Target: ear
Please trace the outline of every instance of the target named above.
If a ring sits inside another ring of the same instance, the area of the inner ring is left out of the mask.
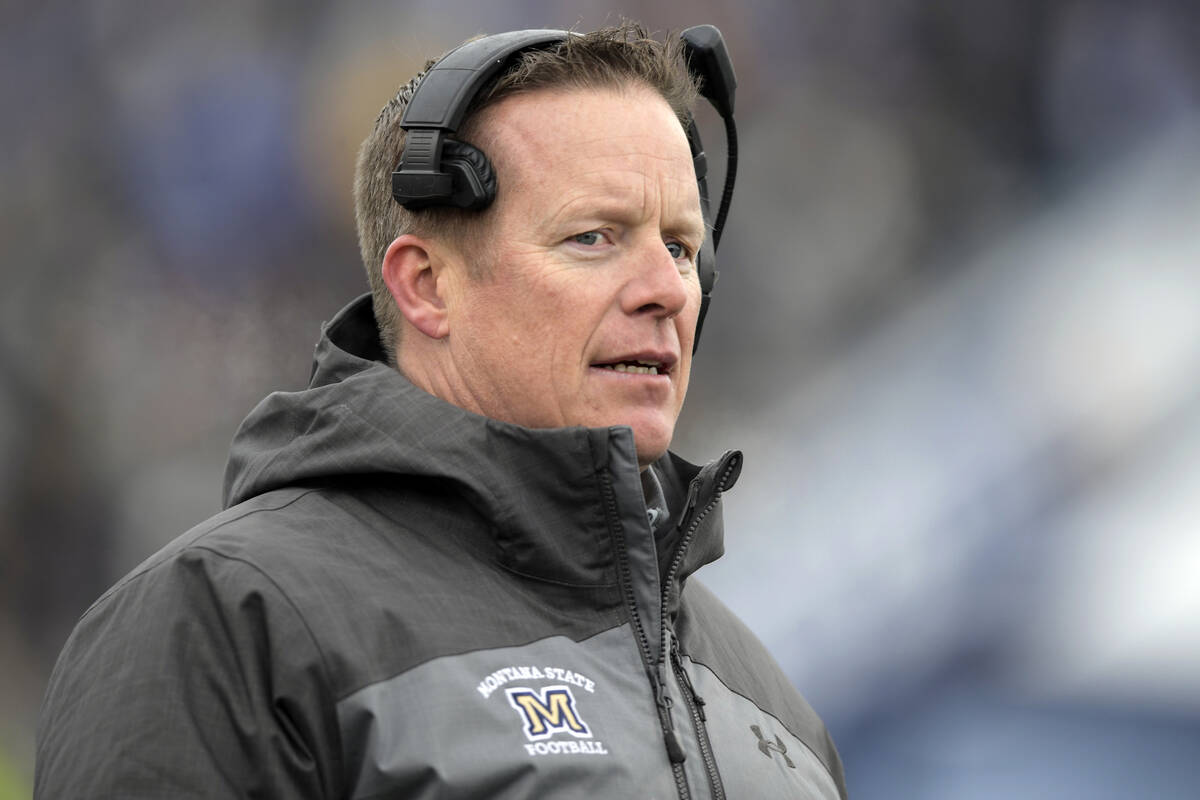
[[[440,281],[441,266],[428,242],[412,234],[404,234],[393,241],[387,249],[382,264],[382,276],[400,312],[416,329],[433,339],[443,339],[449,332],[448,317]]]

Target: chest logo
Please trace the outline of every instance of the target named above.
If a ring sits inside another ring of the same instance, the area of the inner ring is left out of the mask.
[[[576,693],[584,702],[585,708],[595,709],[594,697],[598,688],[594,680],[578,672],[555,666],[514,665],[496,670],[483,678],[476,686],[479,696],[500,703],[503,696],[521,721],[525,741],[523,745],[529,756],[574,756],[579,755],[608,756],[609,752],[603,742],[594,737],[594,728],[583,718]],[[511,721],[507,711],[501,715]]]
[[[579,714],[574,697],[569,687],[561,685],[546,687],[539,691],[524,687],[508,688],[506,692],[510,704],[524,720],[524,733],[529,740],[535,742],[547,739],[557,733],[567,733],[577,738],[592,738],[591,732]]]
[[[795,770],[795,765],[788,755],[786,746],[780,737],[776,734],[773,742],[766,739],[758,725],[751,725],[750,729],[758,740],[758,748],[766,757],[771,758],[773,753],[779,753],[788,767]]]

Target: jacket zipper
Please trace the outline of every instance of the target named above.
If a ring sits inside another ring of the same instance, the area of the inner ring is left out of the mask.
[[[679,652],[678,640],[671,636],[671,656],[677,680],[681,686],[685,704],[688,708],[697,733],[698,742],[709,780],[710,787],[714,800],[725,800],[725,795],[705,725],[706,717],[703,709],[705,702],[695,689],[683,665]]]
[[[670,628],[668,617],[668,603],[670,591],[692,538],[703,520],[717,504],[736,463],[732,459],[726,466],[718,481],[712,498],[699,513],[692,517],[698,497],[700,478],[695,478],[689,488],[686,510],[679,523],[681,529],[686,523],[687,529],[677,546],[663,585],[661,610],[662,638],[658,670],[663,675],[669,649],[676,678],[682,688],[685,703],[690,711],[714,800],[725,800],[725,795],[721,779],[713,755],[705,724],[706,720],[703,710],[704,701],[696,693],[679,657],[677,641]]]
[[[690,792],[682,764],[685,759],[685,754],[676,734],[671,713],[673,701],[667,691],[663,661],[660,657],[657,667],[652,666],[652,654],[649,637],[638,613],[623,531],[619,518],[611,476],[607,469],[600,470],[606,505],[606,514],[616,547],[618,570],[625,600],[629,610],[642,661],[653,690],[665,746],[672,768],[680,800],[690,800]]]

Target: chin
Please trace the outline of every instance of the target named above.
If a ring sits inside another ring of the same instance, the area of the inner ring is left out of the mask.
[[[657,460],[666,453],[670,445],[672,430],[662,431],[642,431],[634,428],[635,443],[639,465],[645,467]]]
[[[632,410],[626,409],[614,410],[610,413],[593,415],[583,424],[592,427],[627,426],[632,429],[639,466],[644,467],[655,461],[667,452],[673,437],[675,425],[675,415],[656,409],[641,408]]]

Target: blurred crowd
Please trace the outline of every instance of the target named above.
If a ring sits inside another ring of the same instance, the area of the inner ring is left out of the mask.
[[[736,446],[747,453],[743,479],[727,499],[727,557],[702,575],[768,643],[835,734],[853,798],[1194,797],[1200,765],[1200,339],[1200,5],[1164,0],[893,0],[611,3],[540,0],[299,3],[276,0],[166,4],[46,0],[0,11],[0,243],[0,800],[19,796],[31,773],[36,710],[54,659],[76,619],[106,587],[163,544],[218,509],[225,449],[240,418],[269,390],[302,388],[320,323],[366,287],[353,230],[350,188],[355,150],[385,100],[427,60],[474,34],[528,27],[593,28],[627,15],[661,32],[709,21],[723,30],[738,70],[739,185],[718,261],[721,274],[675,448],[695,461]],[[699,114],[718,186],[725,140],[707,108]]]

